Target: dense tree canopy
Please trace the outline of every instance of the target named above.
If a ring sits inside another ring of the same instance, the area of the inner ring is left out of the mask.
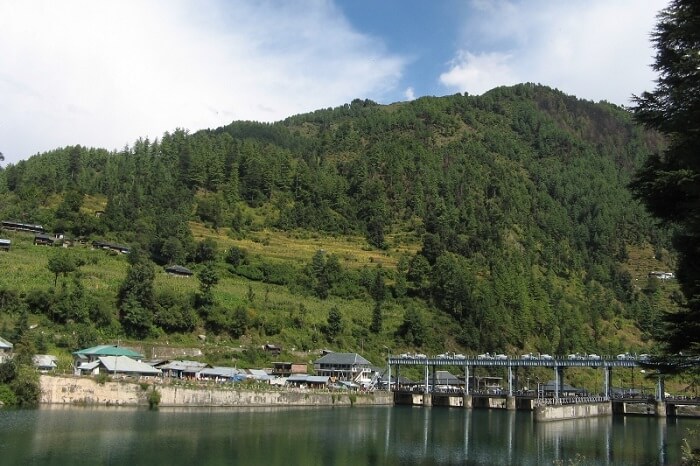
[[[155,141],[140,140],[118,152],[75,146],[45,153],[0,169],[0,217],[44,225],[48,229],[90,239],[106,239],[143,246],[143,259],[133,260],[109,309],[93,304],[75,283],[60,296],[37,291],[24,297],[14,290],[0,288],[0,299],[19,311],[31,300],[33,312],[43,312],[56,321],[89,324],[138,336],[206,328],[238,337],[253,327],[260,336],[280,333],[287,324],[307,329],[326,328],[338,343],[351,336],[358,341],[396,336],[406,344],[425,345],[444,341],[485,351],[525,348],[553,352],[597,347],[602,322],[623,314],[646,332],[652,332],[663,296],[635,285],[623,263],[629,249],[650,243],[660,252],[667,243],[666,231],[658,228],[626,188],[647,153],[662,150],[666,141],[656,132],[645,132],[625,109],[609,104],[584,101],[538,84],[497,88],[480,96],[427,97],[386,106],[362,100],[293,117],[273,124],[240,122],[191,134],[179,128]],[[266,309],[264,294],[257,288],[226,309],[203,288],[199,297],[154,292],[154,264],[188,264],[203,279],[202,270],[215,270],[223,283],[230,275],[281,287],[305,299],[362,301],[367,312],[349,316],[341,305],[329,321],[292,315],[287,323],[281,313]],[[361,248],[377,258],[402,256],[399,267],[358,266],[348,257],[318,249],[303,261],[286,261],[244,249],[246,240],[265,247],[264,230],[282,230],[308,237],[353,235],[365,239]],[[226,241],[194,241],[193,221],[217,231]],[[54,309],[60,300],[82,303],[77,321]],[[297,346],[312,345],[312,337]]]
[[[656,88],[637,97],[634,111],[636,119],[651,128],[659,131],[668,137],[668,147],[650,156],[632,184],[633,189],[655,216],[678,227],[674,244],[679,253],[678,278],[687,301],[681,312],[668,314],[669,332],[666,338],[670,352],[687,351],[700,353],[700,87],[700,3],[690,0],[674,0],[659,14],[658,23],[652,37],[657,51],[654,68],[659,74]]]

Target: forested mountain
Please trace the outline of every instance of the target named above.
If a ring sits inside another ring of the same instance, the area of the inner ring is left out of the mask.
[[[354,347],[361,344],[410,348],[450,346],[467,350],[532,350],[562,354],[595,349],[614,351],[625,343],[614,335],[603,338],[605,323],[634,326],[643,334],[655,326],[662,303],[668,301],[651,285],[634,283],[627,263],[630,250],[651,245],[660,252],[667,240],[626,188],[645,156],[665,144],[661,137],[634,124],[628,111],[610,104],[587,102],[540,85],[526,84],[495,89],[481,96],[427,97],[386,106],[367,100],[296,116],[274,124],[236,122],[220,128],[192,133],[178,129],[156,141],[141,140],[119,152],[75,146],[44,153],[0,170],[0,218],[42,224],[51,232],[136,245],[120,288],[95,304],[81,288],[79,278],[56,291],[53,281],[21,292],[0,281],[0,302],[9,313],[44,314],[55,322],[79,323],[106,336],[124,334],[144,338],[170,333],[207,331],[236,338],[252,333],[261,338],[277,338],[300,347],[333,343]],[[320,237],[364,237],[360,250],[379,252],[388,258],[383,264],[356,264],[341,254],[321,250],[295,261],[249,252],[243,244],[262,230]],[[220,296],[221,281],[229,277],[284,288],[287,313],[282,317],[279,306]],[[144,290],[153,280],[154,264],[187,264],[199,273],[199,290],[185,293]],[[68,317],[57,310],[68,297],[86,312]],[[196,241],[193,231],[199,222],[211,229],[210,239]],[[325,307],[325,312],[305,317],[304,306]],[[340,299],[364,304],[338,310]]]

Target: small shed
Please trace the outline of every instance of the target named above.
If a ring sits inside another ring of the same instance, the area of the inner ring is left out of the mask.
[[[260,369],[249,369],[248,372],[251,378],[259,382],[269,383],[274,378],[264,370]]]
[[[278,377],[288,377],[294,374],[306,374],[308,369],[306,364],[302,363],[282,362],[272,362],[272,366],[271,375]]]
[[[212,380],[219,382],[237,382],[247,379],[244,373],[236,368],[219,366],[202,368],[198,373],[199,379]]]
[[[464,385],[464,381],[459,379],[459,378],[448,371],[435,371],[435,382],[436,388],[441,388],[443,389],[460,387]]]
[[[585,389],[577,388],[565,383],[561,383],[559,389],[559,396],[566,397],[585,396],[587,393]],[[539,389],[543,396],[547,397],[554,396],[556,388],[556,382],[553,380],[551,380],[546,383],[539,386]]]
[[[330,378],[329,376],[296,375],[292,375],[286,379],[286,385],[295,387],[304,388],[315,388],[313,389],[327,388]]]
[[[182,379],[185,378],[191,378],[198,379],[202,370],[206,368],[212,368],[208,364],[196,361],[182,360],[174,360],[159,366],[165,376]]]
[[[268,343],[263,346],[264,351],[269,353],[273,355],[274,356],[278,356],[282,353],[282,348],[279,346],[272,344]]]
[[[0,251],[9,251],[11,247],[11,240],[7,239],[1,239],[0,237]]]
[[[53,246],[55,242],[55,239],[48,235],[44,234],[37,234],[34,238],[34,245],[40,245]]]
[[[191,270],[183,266],[177,265],[171,265],[164,268],[166,272],[170,275],[181,277],[190,277],[194,274]]]
[[[130,252],[130,248],[128,246],[122,245],[116,243],[101,241],[93,241],[92,246],[96,249],[103,249],[118,252],[123,254],[127,254]]]
[[[57,363],[58,359],[56,356],[44,354],[38,354],[34,355],[32,359],[34,367],[38,370],[43,372],[54,371],[57,367]]]
[[[91,362],[81,362],[75,366],[74,375],[99,375],[100,360],[96,360]]]

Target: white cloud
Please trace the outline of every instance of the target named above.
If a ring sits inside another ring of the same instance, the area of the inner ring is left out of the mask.
[[[469,17],[465,19],[460,48],[446,72],[441,75],[440,82],[448,88],[471,92],[474,87],[483,91],[496,86],[516,82],[535,82],[558,88],[567,93],[594,100],[605,100],[624,105],[628,104],[631,95],[653,87],[654,74],[650,67],[654,52],[648,37],[656,22],[656,14],[668,4],[667,0],[592,0],[584,2],[559,2],[550,0],[486,1],[473,1]]]
[[[397,85],[406,60],[387,52],[381,44],[354,31],[331,2],[320,0],[273,2],[206,0],[194,3],[180,0],[97,2],[93,0],[24,0],[20,2],[0,0],[0,149],[11,162],[38,152],[74,143],[117,149],[139,137],[157,137],[178,127],[194,130],[227,124],[236,119],[275,121],[293,114],[348,102],[356,97],[379,99]]]
[[[457,88],[472,94],[480,94],[494,87],[502,85],[511,85],[517,83],[518,79],[514,74],[509,63],[512,57],[510,55],[497,52],[475,55],[469,52],[461,51],[455,59],[451,62],[449,71],[440,75],[440,82],[449,87]]]
[[[404,92],[404,96],[406,99],[406,100],[410,101],[415,99],[415,91],[413,87],[408,87]]]

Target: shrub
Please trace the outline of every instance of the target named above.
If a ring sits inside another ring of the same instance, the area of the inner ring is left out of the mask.
[[[17,398],[12,390],[8,385],[4,384],[0,384],[0,406],[9,407],[17,405]]]
[[[148,398],[149,409],[153,410],[157,409],[161,401],[161,393],[154,387],[153,386],[153,390],[149,393]]]

